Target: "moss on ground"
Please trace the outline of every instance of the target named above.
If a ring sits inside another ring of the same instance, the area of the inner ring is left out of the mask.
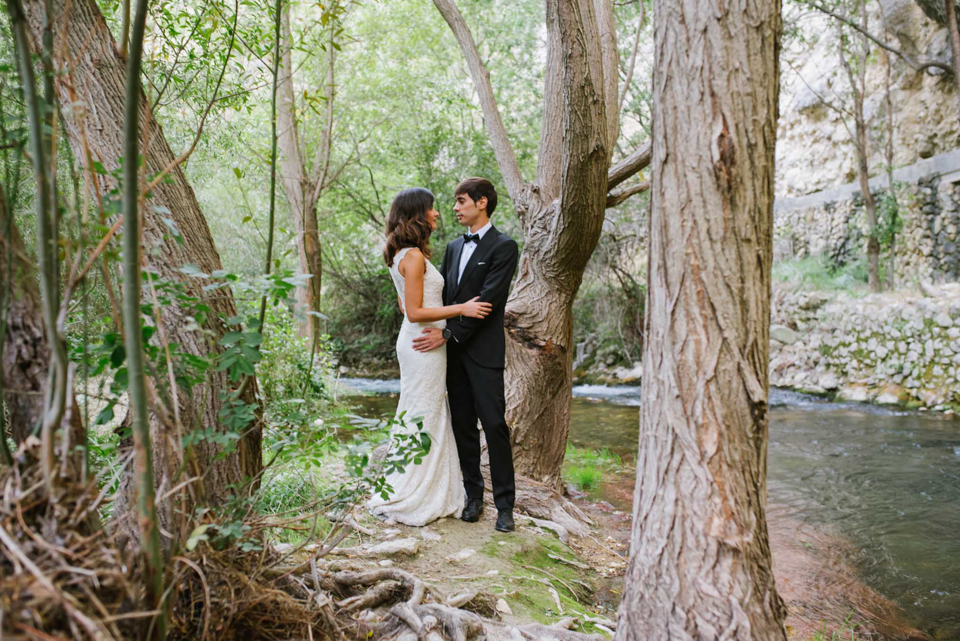
[[[558,618],[589,612],[596,587],[590,578],[591,574],[571,565],[555,560],[551,555],[581,563],[575,551],[553,537],[536,537],[515,533],[489,541],[480,549],[480,553],[494,558],[509,559],[511,569],[500,574],[516,589],[508,599],[515,615],[547,625],[555,623]],[[600,632],[592,624],[581,622],[580,632]],[[551,586],[556,591],[557,599],[550,591]]]

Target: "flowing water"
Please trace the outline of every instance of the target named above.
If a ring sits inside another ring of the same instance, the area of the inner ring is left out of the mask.
[[[771,394],[771,414],[768,482],[770,503],[776,506],[776,513],[841,535],[852,545],[848,562],[859,572],[859,580],[902,607],[910,623],[935,639],[960,639],[960,421],[917,412],[894,411],[876,406],[848,403],[832,403],[800,394],[775,390]],[[576,386],[574,392],[569,442],[582,447],[607,448],[632,459],[637,447],[640,389],[636,387]],[[343,380],[353,390],[376,395],[352,397],[359,413],[371,417],[394,411],[400,381]]]

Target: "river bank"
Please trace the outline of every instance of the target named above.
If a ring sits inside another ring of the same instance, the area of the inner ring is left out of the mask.
[[[869,402],[956,414],[960,413],[960,283],[936,287],[927,286],[917,292],[894,292],[861,296],[845,292],[811,291],[780,285],[774,287],[771,312],[770,383],[773,387],[820,395],[843,401]],[[638,384],[642,376],[642,364],[607,366],[591,362],[589,367],[575,369],[576,383],[615,385]]]

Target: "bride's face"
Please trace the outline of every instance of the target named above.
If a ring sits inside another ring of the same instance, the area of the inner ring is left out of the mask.
[[[432,230],[436,230],[437,226],[437,220],[439,216],[439,212],[435,208],[431,207],[426,213],[426,216]]]

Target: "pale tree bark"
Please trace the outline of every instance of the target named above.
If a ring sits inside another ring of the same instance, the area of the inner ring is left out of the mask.
[[[77,160],[88,172],[93,162],[100,162],[108,172],[118,169],[123,148],[124,62],[95,0],[52,0],[57,97],[63,114],[67,138]],[[179,269],[192,263],[208,274],[223,267],[195,195],[179,167],[174,167],[166,179],[156,186],[143,214],[142,243],[144,268],[156,272],[160,278],[177,282],[209,308],[207,329],[214,335],[188,329],[188,312],[177,302],[163,308],[160,317],[163,334],[184,353],[203,358],[218,353],[217,341],[225,330],[222,320],[237,314],[230,290],[203,291],[201,282],[185,276]],[[260,425],[252,426],[239,441],[237,454],[217,457],[223,448],[207,439],[195,444],[192,457],[185,455],[178,430],[154,417],[150,424],[156,485],[169,489],[185,476],[194,480],[158,506],[164,527],[172,531],[175,513],[189,516],[201,498],[213,504],[226,500],[231,486],[255,475],[261,468]],[[223,405],[222,394],[230,390],[227,375],[210,369],[204,384],[192,390],[174,389],[176,409],[184,433],[206,428],[224,432],[218,416]],[[146,176],[152,176],[171,166],[175,158],[158,123],[149,113],[141,95],[140,131]],[[134,480],[129,470],[122,480],[114,512],[125,532],[136,533],[136,523],[127,517],[133,496]],[[34,43],[41,41],[45,0],[26,0],[24,7]],[[95,201],[103,201],[115,183],[110,176],[95,176]],[[178,243],[156,211],[160,207],[173,220],[184,242]]]
[[[281,150],[281,176],[297,235],[300,273],[311,276],[306,287],[297,289],[298,304],[304,311],[319,313],[321,304],[322,262],[317,204],[323,192],[330,184],[330,160],[332,144],[335,89],[335,70],[336,50],[334,46],[334,24],[330,26],[327,47],[327,69],[324,89],[325,109],[325,122],[321,134],[312,171],[307,166],[297,116],[292,55],[293,40],[290,19],[290,3],[284,5],[282,17],[282,60],[278,88],[279,145]],[[319,316],[308,314],[300,329],[301,335],[313,338],[319,331]]]
[[[516,470],[522,474],[557,488],[568,434],[572,380],[572,307],[588,261],[598,243],[609,191],[649,164],[649,154],[635,153],[614,173],[609,166],[618,128],[618,61],[611,0],[545,0],[547,43],[543,115],[536,181],[528,184],[523,179],[497,106],[489,75],[467,26],[453,0],[433,0],[458,41],[479,96],[484,118],[505,186],[523,225],[524,244],[515,285],[507,304],[505,323],[507,343],[506,395],[507,419],[512,432]]]
[[[765,516],[768,424],[768,359],[774,189],[774,151],[778,110],[778,64],[781,31],[780,0],[719,2],[715,0],[656,0],[655,55],[653,86],[653,159],[640,430],[631,550],[616,639],[785,639],[785,608],[774,586]]]

